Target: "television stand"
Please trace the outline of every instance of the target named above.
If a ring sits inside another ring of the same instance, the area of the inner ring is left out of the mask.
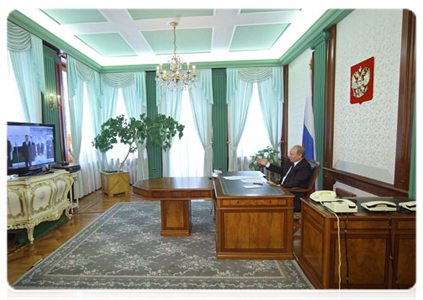
[[[7,229],[27,229],[29,242],[32,243],[34,239],[33,236],[34,227],[40,223],[46,221],[53,221],[59,219],[63,213],[70,219],[71,215],[72,204],[68,196],[74,180],[71,174],[64,170],[56,170],[55,172],[38,176],[19,177],[7,181]]]
[[[48,170],[44,171],[40,170],[33,170],[35,171],[30,171],[25,173],[19,174],[18,177],[35,176],[44,175],[54,173],[54,171],[52,170]]]

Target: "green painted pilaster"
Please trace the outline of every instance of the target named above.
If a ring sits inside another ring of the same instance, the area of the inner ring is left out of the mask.
[[[45,95],[43,95],[43,119],[45,124],[55,124],[55,143],[56,161],[62,161],[61,155],[60,142],[59,122],[57,106],[56,81],[55,62],[59,59],[55,51],[48,47],[45,46],[43,47],[44,59],[45,81],[46,91]],[[52,94],[53,102],[53,108],[51,108],[50,101],[50,94]]]
[[[314,104],[315,142],[316,160],[319,161],[322,167],[324,162],[324,151],[325,117],[325,90],[326,80],[325,82],[326,74],[326,41],[329,37],[328,33],[324,32],[313,41],[310,47],[315,50],[314,53]],[[320,171],[317,179],[318,185],[318,189],[323,189],[323,171]]]
[[[162,177],[161,147],[153,145],[148,139],[147,142],[147,150],[149,166],[149,179]],[[146,85],[147,107],[147,116],[153,120],[158,114],[158,109],[156,103],[156,89],[155,72],[146,72]]]
[[[227,150],[227,123],[226,100],[226,69],[212,69],[212,77],[213,91],[214,103],[212,112],[213,132],[213,169],[220,169],[223,171],[227,171],[228,167]]]

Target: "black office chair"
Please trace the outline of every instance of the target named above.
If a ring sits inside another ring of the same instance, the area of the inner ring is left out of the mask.
[[[312,170],[312,174],[309,180],[307,188],[302,188],[298,187],[288,188],[287,190],[296,195],[296,193],[301,193],[305,196],[302,197],[306,197],[308,198],[313,191],[314,185],[321,167],[320,163],[318,161],[310,159],[306,159],[310,165]],[[300,224],[301,214],[299,213],[294,213],[294,227],[300,228]]]

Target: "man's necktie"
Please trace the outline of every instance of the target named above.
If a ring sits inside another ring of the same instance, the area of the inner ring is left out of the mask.
[[[293,167],[294,166],[291,166],[283,178],[281,184],[283,184],[288,175]]]

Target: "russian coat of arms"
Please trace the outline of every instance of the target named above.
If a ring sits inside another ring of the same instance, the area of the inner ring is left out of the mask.
[[[374,57],[373,57],[360,63],[352,67],[351,68],[351,92],[350,101],[353,105],[353,103],[360,103],[371,100],[373,97],[373,81]]]

